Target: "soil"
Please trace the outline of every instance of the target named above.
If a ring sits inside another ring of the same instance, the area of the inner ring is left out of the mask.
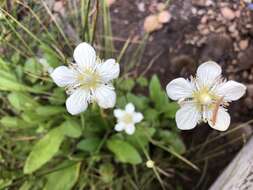
[[[205,61],[210,60],[216,61],[222,66],[224,75],[229,79],[233,79],[248,85],[248,93],[239,101],[233,102],[229,109],[229,111],[232,116],[232,128],[252,118],[253,114],[253,46],[252,42],[253,30],[252,22],[253,20],[253,13],[245,2],[240,0],[171,0],[167,9],[172,16],[172,20],[166,24],[159,30],[150,35],[143,57],[142,62],[138,69],[141,72],[147,68],[151,60],[155,59],[154,63],[148,71],[147,76],[156,74],[160,77],[163,87],[171,80],[179,76],[188,77],[195,74],[197,66]],[[247,135],[251,133],[250,126],[245,130],[241,131],[237,131],[231,135],[227,135],[207,145],[203,144],[207,140],[222,134],[211,129],[206,125],[202,125],[191,131],[182,132],[186,144],[189,149],[197,145],[202,144],[202,148],[194,152],[188,152],[187,157],[200,166],[202,172],[196,172],[190,171],[183,179],[183,185],[185,189],[207,189],[213,182],[232,159],[245,141],[242,137],[237,141],[230,140],[240,137],[242,133]],[[143,23],[147,16],[154,13],[154,7],[160,2],[156,0],[117,0],[110,6],[111,10],[113,33],[116,39],[128,39],[131,35],[136,39],[140,39],[144,36]],[[224,144],[224,148],[216,155],[208,154],[220,144]],[[124,44],[124,41],[115,40],[116,49],[120,50]]]

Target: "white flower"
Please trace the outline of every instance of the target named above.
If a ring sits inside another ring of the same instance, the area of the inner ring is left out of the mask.
[[[114,107],[116,100],[116,94],[113,86],[111,81],[119,76],[119,64],[113,59],[109,59],[103,62],[98,58],[96,57],[96,53],[93,47],[88,44],[83,42],[75,48],[73,57],[76,63],[72,64],[68,67],[64,66],[60,66],[55,69],[51,75],[52,78],[57,85],[61,87],[65,87],[67,92],[70,96],[66,99],[66,107],[69,113],[73,115],[79,114],[87,109],[89,103],[93,102],[97,102],[100,107],[105,108],[110,108]]]
[[[237,100],[245,94],[246,90],[246,86],[240,83],[231,80],[225,81],[221,76],[222,69],[216,62],[209,61],[200,65],[197,70],[196,78],[191,77],[191,80],[186,80],[183,78],[178,78],[173,80],[167,85],[166,90],[169,97],[174,100],[177,100],[181,107],[176,114],[176,122],[179,129],[186,130],[193,129],[198,123],[202,121],[207,122],[213,128],[217,130],[223,131],[227,130],[230,124],[230,116],[225,108],[229,102]]]
[[[115,130],[117,131],[121,131],[125,130],[126,133],[130,135],[134,133],[135,131],[135,124],[140,122],[143,118],[143,117],[142,113],[136,112],[135,113],[135,108],[133,104],[132,103],[128,103],[125,107],[125,110],[117,109],[114,110],[114,115],[117,119],[117,123],[118,122],[115,126]]]

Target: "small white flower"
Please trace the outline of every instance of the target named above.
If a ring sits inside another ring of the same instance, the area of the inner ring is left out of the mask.
[[[166,90],[169,97],[174,100],[177,100],[181,107],[176,114],[176,122],[179,129],[186,130],[193,129],[196,125],[202,121],[207,122],[213,128],[217,130],[223,131],[227,130],[230,124],[230,116],[225,108],[229,102],[237,100],[245,94],[246,90],[246,86],[240,83],[231,80],[225,81],[221,76],[222,69],[216,62],[209,61],[200,65],[197,70],[196,78],[191,77],[191,80],[186,80],[183,78],[178,78],[173,80],[167,85]]]
[[[103,62],[98,58],[96,57],[96,53],[93,47],[88,44],[84,42],[75,47],[73,58],[74,57],[75,62],[68,67],[64,66],[60,66],[55,69],[51,75],[52,78],[57,85],[61,87],[65,87],[67,92],[70,96],[66,99],[66,107],[69,113],[73,115],[79,114],[87,109],[89,103],[93,102],[97,102],[100,107],[105,108],[110,108],[114,107],[116,100],[116,94],[114,88],[112,84],[112,80],[118,77],[120,69],[118,63],[113,59],[109,59]]]
[[[115,130],[117,131],[121,131],[125,130],[126,133],[130,135],[134,133],[135,131],[135,124],[140,122],[143,118],[143,117],[142,113],[138,112],[135,112],[135,108],[133,104],[132,103],[128,103],[125,107],[125,110],[117,109],[114,110],[114,115],[117,119],[117,123],[115,126]]]

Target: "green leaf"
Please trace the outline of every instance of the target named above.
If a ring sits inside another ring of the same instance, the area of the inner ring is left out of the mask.
[[[145,120],[153,122],[157,120],[159,116],[159,112],[157,110],[150,108],[151,109],[147,109],[144,113],[144,116]]]
[[[125,96],[122,95],[118,97],[117,100],[117,106],[121,108],[125,108],[124,107],[128,102]]]
[[[25,181],[19,189],[20,190],[30,190],[33,184],[32,181]]]
[[[62,132],[59,127],[52,130],[35,144],[32,149],[27,159],[26,160],[24,168],[24,172],[25,174],[29,174],[35,171],[45,164],[46,163],[57,153],[64,138],[64,136]]]
[[[99,169],[99,173],[103,182],[108,183],[112,182],[114,175],[114,168],[112,164],[108,163],[100,165]]]
[[[76,120],[69,119],[63,123],[60,127],[63,134],[69,137],[75,138],[79,138],[81,136],[82,132],[80,124],[75,121]]]
[[[163,142],[170,146],[170,148],[171,148],[176,152],[180,154],[181,154],[185,153],[186,149],[185,145],[184,144],[184,143],[179,135],[170,131],[165,130],[161,130],[160,132],[159,130],[159,135]]]
[[[41,116],[46,116],[44,117],[50,116],[57,115],[65,112],[65,108],[64,107],[56,106],[40,106],[36,108],[36,113]]]
[[[0,123],[4,126],[8,128],[26,128],[32,126],[30,125],[24,121],[19,118],[12,116],[3,116],[5,117],[1,118]]]
[[[44,44],[39,47],[43,50],[43,52],[44,55],[43,56],[47,61],[50,65],[51,67],[55,67],[59,66],[60,60],[58,58],[57,54],[53,49],[48,46]]]
[[[101,139],[94,137],[90,137],[92,138],[89,138],[82,140],[77,144],[77,148],[84,151],[91,152],[91,153],[96,151],[101,141]]]
[[[175,102],[171,102],[166,105],[168,106],[164,106],[163,112],[164,112],[166,117],[169,118],[175,118],[176,113],[179,108],[179,105]]]
[[[140,86],[145,87],[149,86],[148,85],[148,80],[147,79],[143,77],[139,77],[137,80],[137,82]]]
[[[107,141],[107,145],[108,149],[114,153],[119,160],[120,161],[124,163],[137,164],[141,163],[142,161],[142,159],[140,155],[136,149],[133,146],[126,142],[118,139],[111,139]]]
[[[46,117],[42,117],[37,114],[36,112],[32,111],[27,111],[27,110],[21,114],[21,118],[26,122],[33,125],[37,125],[41,122],[46,120],[47,119]]]
[[[153,101],[155,103],[155,107],[159,110],[163,109],[166,105],[167,107],[168,101],[169,101],[167,96],[164,90],[162,90],[159,79],[158,78],[156,75],[154,75],[151,80],[149,88],[150,97]]]
[[[36,77],[35,76],[39,76],[43,73],[43,69],[41,64],[37,62],[37,60],[33,58],[30,58],[26,60],[24,67],[24,71],[25,73],[29,73],[33,75],[33,76],[27,75],[26,75],[29,80],[33,83],[37,81],[39,79]]]
[[[43,190],[71,190],[76,183],[78,179],[80,171],[80,163],[76,163],[78,164],[73,164],[70,166],[66,167],[66,166],[62,169],[47,175],[47,182]]]
[[[131,93],[129,93],[128,92],[127,97],[128,102],[132,102],[136,107],[137,109],[142,110],[146,109],[148,106],[148,99],[144,96],[137,96]]]
[[[51,104],[60,105],[65,103],[66,96],[65,93],[64,88],[55,88],[53,91],[52,96],[49,97],[49,100]]]
[[[7,91],[24,91],[28,89],[26,86],[17,81],[16,76],[6,71],[2,70],[0,70],[0,90]]]
[[[126,79],[122,81],[121,81],[119,85],[119,88],[126,91],[131,91],[135,85],[135,83],[133,79]]]
[[[39,105],[32,97],[25,93],[19,92],[13,92],[8,95],[8,99],[11,105],[18,111],[30,110],[34,110],[35,108],[39,106]]]
[[[134,134],[132,135],[128,135],[126,138],[128,142],[129,142],[137,148],[139,148],[141,149],[148,145],[149,141],[149,139],[153,136],[155,132],[155,128],[149,127],[138,126],[137,128],[136,126],[136,130]]]
[[[0,179],[0,189],[5,189],[6,186],[7,188],[7,186],[12,184],[12,180],[10,179]]]

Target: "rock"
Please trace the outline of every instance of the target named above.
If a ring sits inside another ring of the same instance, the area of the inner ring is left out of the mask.
[[[249,47],[244,51],[241,51],[238,55],[239,65],[238,63],[239,68],[237,69],[241,70],[245,70],[253,68],[252,65],[253,67],[253,56],[252,51],[253,53],[253,47],[251,46]]]
[[[247,88],[248,96],[252,98],[253,96],[253,84],[249,84],[248,86],[247,84]]]
[[[244,101],[247,107],[247,108],[252,109],[253,107],[253,101],[252,97],[247,97],[247,99],[246,97]]]
[[[156,15],[150,15],[146,17],[144,23],[144,30],[149,33],[150,33],[159,29],[163,26],[162,25],[158,20],[158,16]]]
[[[165,10],[166,6],[164,3],[158,3],[157,6],[157,10],[160,12],[164,10]]]
[[[238,19],[241,15],[241,11],[239,10],[238,9],[235,13],[235,14]]]
[[[247,39],[246,40],[242,40],[239,42],[239,46],[241,50],[244,50],[248,48],[249,42]]]
[[[170,22],[171,18],[172,18],[171,14],[167,11],[163,11],[159,13],[158,16],[158,21],[161,23],[166,23]]]
[[[137,6],[139,11],[141,12],[145,12],[145,6],[144,2],[140,2],[142,3],[138,3]]]
[[[208,15],[207,17],[206,15],[202,17],[200,22],[203,24],[206,24],[208,20]]]
[[[62,1],[59,1],[55,2],[55,3],[53,7],[53,11],[56,12],[61,13],[59,14],[63,15],[65,14],[65,10],[64,5]]]
[[[207,0],[192,0],[192,4],[196,6],[201,6],[202,7],[206,6]]]
[[[174,73],[179,73],[183,75],[192,74],[194,74],[195,70],[197,66],[197,64],[195,60],[190,56],[188,55],[183,54],[172,58],[171,61],[171,71]]]
[[[235,22],[234,24],[230,25],[228,29],[230,31],[228,32],[235,33],[233,32],[237,31],[237,26]]]
[[[206,3],[207,8],[209,6],[211,6],[215,4],[212,0],[207,0]]]
[[[208,35],[210,32],[208,28],[206,28],[202,30],[199,32],[203,35]]]
[[[231,9],[227,7],[223,7],[222,9],[221,7],[221,13],[225,19],[229,20],[233,20],[236,16],[235,12]]]
[[[199,15],[203,15],[207,12],[206,11],[202,9],[198,11],[197,14]]]

